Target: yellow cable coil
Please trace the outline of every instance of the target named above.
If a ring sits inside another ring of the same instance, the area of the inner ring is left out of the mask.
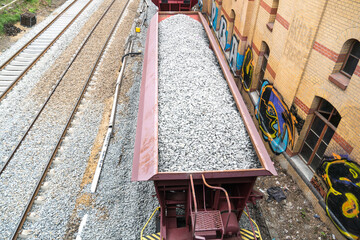
[[[247,211],[243,211],[246,215],[246,216],[250,218],[252,222],[256,225],[258,232],[259,232],[260,240],[262,240],[262,237],[258,226],[254,220],[250,217],[249,216],[246,212]]]
[[[149,219],[148,220],[143,228],[142,227],[141,234],[141,238],[139,239],[143,240],[143,233],[148,224],[154,215],[160,208],[161,207],[157,207],[153,212]]]

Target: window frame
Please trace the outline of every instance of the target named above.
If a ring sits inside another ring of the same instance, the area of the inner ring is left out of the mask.
[[[328,129],[329,128],[333,130],[335,135],[338,126],[341,120],[341,116],[340,114],[334,106],[329,102],[325,99],[321,98],[319,104],[314,112],[314,116],[312,118],[308,129],[302,143],[299,153],[299,155],[304,162],[309,166],[312,171],[315,171],[311,165],[316,155],[320,158],[323,157],[316,154],[319,149],[320,145],[321,144]],[[313,149],[311,147],[306,141],[310,131],[311,131],[315,132],[311,129],[316,117],[317,117],[322,121],[324,122],[324,126],[320,134],[315,134],[319,137]],[[325,112],[319,109],[323,106],[322,105],[327,102],[331,104],[332,108],[332,109],[328,117],[329,118],[324,117],[321,112]],[[303,151],[304,145],[306,145],[313,151],[309,158],[307,160],[302,156],[301,152]],[[336,126],[331,123],[330,121],[332,117],[337,114],[338,114],[340,115],[340,120]],[[328,146],[330,144],[323,143]],[[332,136],[331,140],[334,137]]]
[[[357,57],[351,54],[352,50],[356,43],[360,43],[358,40],[355,40],[351,45],[347,54],[345,61],[343,63],[341,68],[339,72],[341,73],[350,79],[354,73],[356,69],[356,67],[358,64],[360,60],[360,57]],[[350,56],[351,56],[357,59],[358,61],[355,67],[355,68],[354,72],[350,75],[350,74],[344,71],[344,69],[348,61],[349,57]]]

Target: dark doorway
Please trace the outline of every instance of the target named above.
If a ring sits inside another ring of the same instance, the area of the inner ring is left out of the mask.
[[[334,107],[328,102],[324,99],[321,99],[319,106],[315,112],[312,122],[307,134],[302,148],[300,152],[301,157],[305,160],[310,167],[315,170],[320,166],[322,158],[329,143],[332,138],[341,119],[340,115]]]

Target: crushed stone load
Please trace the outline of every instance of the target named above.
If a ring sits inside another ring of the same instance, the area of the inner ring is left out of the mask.
[[[261,167],[235,102],[214,54],[209,48],[209,43],[205,32],[201,23],[185,15],[179,14],[166,19],[159,23],[159,130],[158,134],[159,148],[159,172],[177,172],[200,171],[245,169],[257,168]]]

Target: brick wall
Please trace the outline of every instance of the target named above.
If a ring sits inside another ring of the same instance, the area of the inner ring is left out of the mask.
[[[229,1],[222,1],[222,8],[229,16],[233,8],[235,13],[234,26],[234,33],[240,40],[239,54],[243,54],[248,46],[252,46],[254,61],[254,71],[251,89],[256,90],[265,43],[269,46],[270,52],[268,63],[264,77],[272,82],[289,107],[293,104],[297,107],[299,116],[304,119],[305,123],[300,135],[296,133],[294,151],[298,153],[313,117],[313,112],[316,108],[320,98],[324,98],[336,108],[342,117],[335,136],[330,143],[326,153],[336,152],[349,154],[351,158],[360,162],[360,144],[358,140],[360,136],[360,97],[358,93],[360,89],[360,63],[357,67],[347,87],[343,90],[328,80],[330,75],[339,71],[346,56],[347,49],[344,50],[344,43],[350,39],[360,40],[360,2],[351,0],[338,1],[334,0],[280,0],[275,14],[273,0],[233,0]],[[275,15],[275,21],[270,28],[268,23],[274,20],[271,15]],[[212,1],[204,0],[204,5],[213,3]],[[205,9],[212,9],[208,5]]]
[[[332,139],[327,149],[326,154],[336,153],[347,154],[353,159],[360,163],[360,145],[358,140],[360,136],[360,98],[359,94],[360,86],[360,78],[356,72],[351,78],[349,84],[344,91],[328,80],[329,75],[339,70],[346,55],[340,53],[346,41],[350,39],[355,39],[360,40],[360,20],[359,16],[360,8],[360,2],[348,0],[343,1],[329,0],[323,15],[307,64],[302,77],[296,97],[302,100],[305,105],[311,106],[316,96],[325,99],[333,105],[340,114],[342,118]],[[340,61],[340,66],[336,64]],[[356,69],[360,69],[359,64]]]
[[[297,115],[305,121],[299,135],[296,130],[294,148],[286,150],[291,154],[296,154],[301,151],[304,140],[309,129],[320,101],[324,99],[332,104],[342,117],[324,155],[339,154],[347,154],[352,159],[360,163],[360,64],[358,64],[353,75],[346,86],[340,84],[334,84],[334,78],[328,78],[338,73],[346,59],[349,48],[349,39],[356,39],[360,42],[360,1],[352,0],[280,0],[276,10],[272,0],[231,0],[223,1],[222,8],[228,15],[233,8],[235,12],[234,31],[241,40],[239,53],[243,54],[247,46],[252,46],[254,70],[250,91],[255,90],[259,81],[259,73],[266,43],[270,50],[268,61],[264,77],[270,81],[282,96],[289,109],[293,104],[297,110]],[[248,105],[252,104],[249,94],[242,89],[241,93]],[[297,183],[304,185],[303,189],[311,194],[301,180],[297,179]],[[325,220],[330,221],[321,209],[319,209]],[[249,109],[253,114],[253,107]],[[317,199],[312,196],[313,202]],[[339,235],[339,239],[344,238]]]

